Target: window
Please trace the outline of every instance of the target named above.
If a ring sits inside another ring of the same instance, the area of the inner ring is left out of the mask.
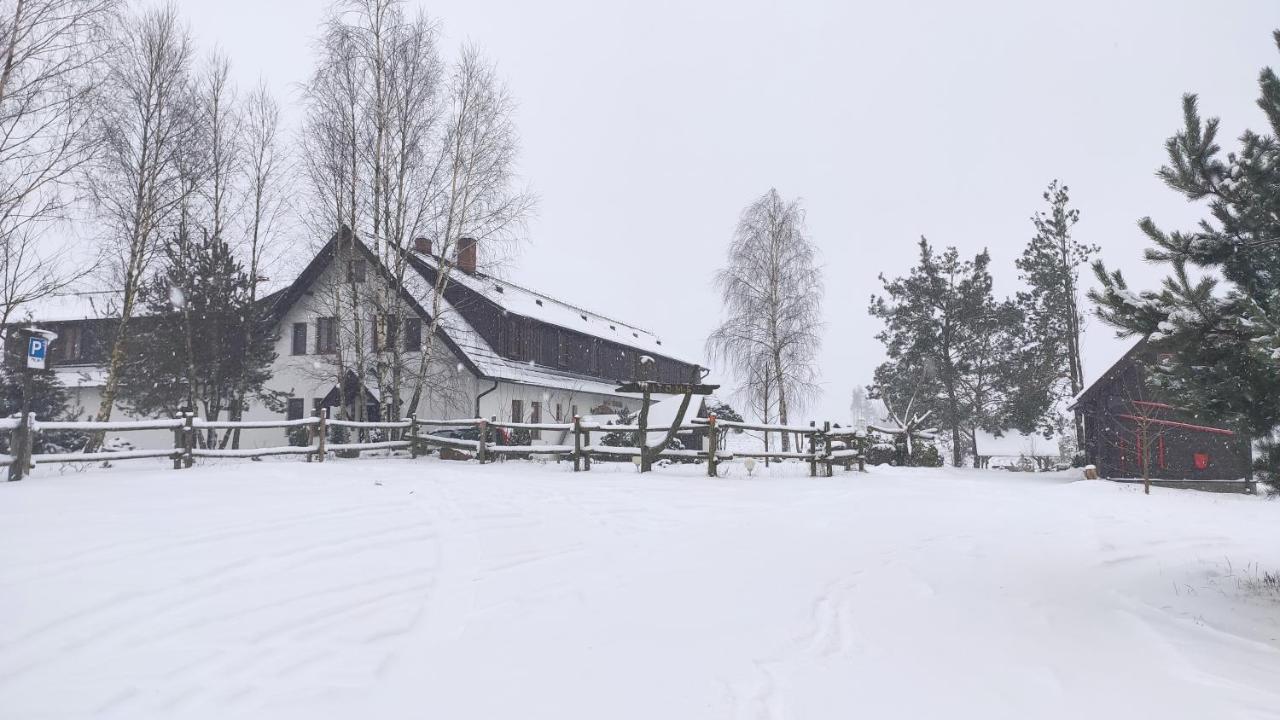
[[[511,420],[516,423],[523,422],[523,414],[522,401],[518,399],[513,399],[511,402]]]
[[[422,349],[422,322],[420,318],[405,318],[404,323],[404,349],[407,351],[417,351]]]
[[[58,338],[54,341],[55,357],[65,362],[74,362],[84,358],[84,346],[81,326],[76,325],[68,325],[60,329]]]
[[[298,322],[292,324],[292,340],[291,355],[303,355],[307,354],[307,343],[308,325],[304,322]]]
[[[530,423],[542,423],[542,403],[534,400],[531,404]],[[532,429],[530,435],[532,439],[541,439],[541,431],[537,429]]]
[[[578,417],[578,405],[571,405],[570,413],[572,417]]]
[[[515,318],[509,318],[507,324],[507,352],[509,356],[514,359],[522,359],[523,353],[523,335],[521,326],[519,320]]]
[[[566,333],[560,331],[557,335],[558,342],[557,363],[559,367],[567,367],[570,361],[569,340]]]
[[[555,414],[554,418],[556,422],[562,422],[564,421],[562,405],[558,402],[555,407]]]
[[[1208,452],[1196,452],[1193,456],[1195,469],[1200,470],[1205,470],[1208,468],[1210,459]]]
[[[289,398],[287,401],[286,420],[298,420],[303,418],[305,405],[303,398]]]
[[[351,261],[349,269],[348,281],[352,283],[364,283],[366,275],[366,261],[361,259]]]
[[[336,318],[330,317],[322,317],[317,319],[317,326],[316,349],[316,353],[331,353],[336,351],[337,341],[337,331]]]

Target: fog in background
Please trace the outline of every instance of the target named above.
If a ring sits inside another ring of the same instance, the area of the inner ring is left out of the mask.
[[[517,117],[523,141],[522,174],[541,199],[512,280],[658,332],[672,350],[698,361],[706,335],[720,318],[713,282],[741,208],[770,188],[804,199],[811,233],[823,251],[826,341],[820,361],[826,396],[802,414],[807,418],[845,420],[852,387],[868,382],[883,353],[874,336],[881,324],[866,314],[869,295],[880,288],[877,274],[904,275],[914,262],[919,235],[969,254],[990,247],[998,295],[1019,289],[1013,262],[1032,233],[1030,218],[1053,177],[1068,184],[1081,217],[1075,236],[1100,246],[1107,265],[1123,269],[1136,290],[1155,284],[1161,275],[1140,260],[1145,241],[1135,222],[1147,214],[1168,229],[1187,227],[1202,215],[1153,177],[1165,159],[1163,141],[1179,127],[1181,93],[1199,92],[1204,116],[1222,116],[1221,142],[1229,149],[1244,127],[1262,128],[1255,78],[1261,66],[1280,63],[1270,32],[1280,25],[1280,4],[1274,0],[1081,2],[634,2],[450,0],[419,4],[442,23],[448,48],[473,39],[495,60],[521,105]],[[244,90],[263,78],[276,90],[293,128],[300,118],[297,86],[312,70],[312,41],[327,4],[313,0],[185,0],[180,6],[203,49],[225,49]],[[1090,319],[1083,345],[1090,380],[1121,347],[1112,330]],[[291,239],[304,249],[316,243],[299,231]]]

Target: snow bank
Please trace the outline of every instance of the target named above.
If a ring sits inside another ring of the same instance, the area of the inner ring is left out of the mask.
[[[40,467],[30,480],[0,486],[0,717],[19,718],[617,718],[1242,718],[1273,717],[1280,704],[1280,603],[1240,583],[1259,570],[1280,570],[1280,505],[1253,498],[1133,487],[1058,475],[949,470],[889,470],[809,480],[800,462],[756,468],[753,480],[733,461],[724,480],[703,478],[700,464],[638,475],[630,463],[597,463],[590,474],[573,474],[568,464],[509,462],[491,465],[390,459],[341,462],[236,462],[177,472],[123,467],[64,474]]]

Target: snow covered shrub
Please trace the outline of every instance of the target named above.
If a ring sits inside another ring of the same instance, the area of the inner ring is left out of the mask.
[[[286,433],[287,443],[291,446],[304,447],[310,444],[310,428],[307,426],[294,426],[287,429]]]
[[[932,443],[917,441],[914,445],[910,465],[917,467],[941,467],[943,464],[943,459],[936,446]]]

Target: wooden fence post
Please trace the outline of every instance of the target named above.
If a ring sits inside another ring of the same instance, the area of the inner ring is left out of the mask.
[[[810,477],[817,477],[817,453],[816,430],[816,421],[810,421],[810,427],[815,429],[807,433],[809,446]]]
[[[185,445],[183,438],[185,430],[183,426],[173,428],[174,447],[173,458],[173,469],[178,470],[182,469],[182,462]],[[178,416],[174,419],[182,420],[184,413],[179,412]]]
[[[707,471],[708,477],[718,477],[717,470],[718,431],[716,421],[716,414],[713,412],[708,414],[708,433],[707,437],[708,447]]]
[[[19,420],[19,425],[11,432],[10,450],[12,457],[9,469],[9,481],[19,481],[25,475],[30,464],[29,458],[31,454],[26,450],[32,445],[31,438],[31,417],[29,413],[21,413]]]
[[[324,407],[320,409],[317,427],[318,438],[317,451],[317,462],[324,462],[327,451],[327,421],[330,407]]]
[[[592,463],[592,459],[590,450],[591,446],[591,430],[588,428],[582,428],[583,463],[584,471],[590,471]]]
[[[825,477],[832,477],[832,462],[831,458],[832,450],[832,443],[830,437],[830,421],[824,421],[823,434],[823,443],[825,458]]]
[[[573,458],[574,472],[581,471],[582,440],[581,435],[581,423],[580,416],[573,415],[573,425],[574,447]]]
[[[195,431],[194,427],[195,411],[190,411],[185,413],[184,428],[184,441],[183,466],[190,469],[193,465],[193,447],[195,439]]]
[[[411,458],[417,458],[417,453],[418,433],[419,433],[417,417],[415,412],[410,414],[409,442],[410,440],[410,454]]]
[[[489,424],[486,420],[480,419],[478,423],[479,431],[477,458],[482,465],[487,462],[487,437]]]

